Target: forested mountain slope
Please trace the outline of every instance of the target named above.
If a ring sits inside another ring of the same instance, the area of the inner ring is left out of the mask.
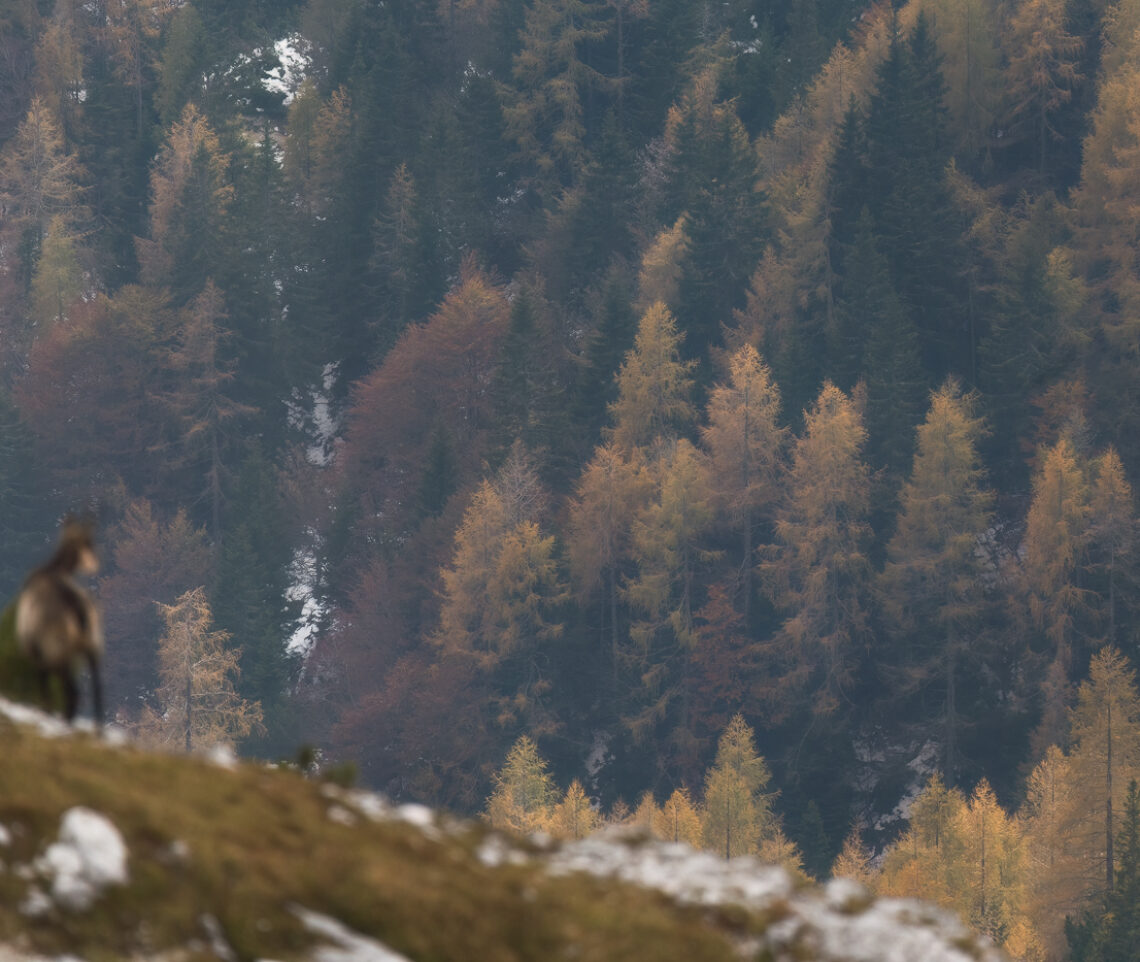
[[[1139,630],[1134,480],[1140,474],[1136,207],[1140,142],[1140,4],[1132,0],[914,0],[897,6],[841,0],[529,0],[311,0],[307,3],[11,0],[0,4],[0,530],[0,574],[10,595],[66,510],[95,509],[103,522],[109,696],[123,723],[158,741],[179,737],[174,645],[195,643],[213,659],[198,683],[230,707],[194,736],[273,756],[309,741],[395,796],[480,811],[513,744],[533,737],[562,785],[576,778],[606,807],[701,786],[723,730],[741,713],[771,768],[774,805],[812,873],[824,873],[860,819],[884,846],[925,779],[1024,813],[1051,758],[1084,765],[1096,726],[1077,695],[1103,670],[1128,682]],[[1096,828],[1058,828],[1076,867],[1063,885],[1066,912],[1099,905],[1112,880],[1129,778],[1140,772],[1130,708],[1108,723],[1107,796],[1084,806]],[[1011,931],[982,905],[980,919],[1003,942]],[[1066,791],[1087,782],[1055,765]]]

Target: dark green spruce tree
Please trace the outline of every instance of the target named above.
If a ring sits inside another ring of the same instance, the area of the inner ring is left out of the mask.
[[[711,372],[706,355],[710,346],[721,342],[721,326],[732,321],[734,309],[743,307],[747,285],[761,254],[766,232],[766,200],[758,186],[759,172],[755,150],[731,103],[709,101],[707,92],[699,90],[685,96],[678,125],[665,223],[671,223],[684,212],[687,249],[683,262],[677,317],[685,330],[685,351],[702,362],[700,380],[707,380]]]
[[[603,427],[608,421],[608,407],[617,397],[616,375],[626,355],[633,348],[638,322],[633,305],[629,280],[621,270],[613,270],[605,282],[596,312],[594,328],[587,340],[576,384],[575,420],[588,449],[598,442]]]
[[[555,362],[558,354],[550,320],[548,304],[537,291],[524,287],[516,296],[512,305],[508,330],[502,344],[499,361],[491,387],[495,408],[495,462],[505,458],[515,442],[520,442],[542,461],[546,482],[557,485],[570,469],[568,454],[570,431],[563,376]]]
[[[893,285],[887,263],[877,246],[870,214],[865,208],[846,258],[837,313],[841,335],[834,347],[837,382],[849,391],[860,378],[866,382],[867,400],[868,455],[875,467],[885,467],[892,476],[901,477],[908,467],[913,448],[913,433],[925,407],[927,382],[923,372],[916,329]]]
[[[211,600],[215,626],[231,633],[231,643],[241,649],[239,691],[244,699],[261,701],[267,734],[248,746],[253,752],[269,757],[291,751],[295,737],[290,720],[288,698],[296,666],[286,646],[297,613],[286,599],[291,551],[287,540],[289,529],[285,522],[272,466],[259,451],[249,455],[238,476],[224,528]]]
[[[42,469],[35,456],[33,437],[6,393],[0,393],[0,543],[4,544],[0,557],[0,609],[13,597],[30,569],[42,561],[50,546],[56,524],[56,517],[42,479]]]
[[[446,427],[442,424],[437,424],[433,431],[416,497],[418,512],[425,517],[433,517],[439,515],[457,486],[458,469],[454,444]]]
[[[949,373],[969,373],[970,344],[963,301],[965,264],[960,229],[956,222],[945,170],[950,158],[943,100],[945,90],[940,57],[925,16],[921,15],[908,38],[893,34],[888,54],[879,68],[867,119],[868,203],[875,220],[878,243],[888,262],[893,282],[918,331],[923,362],[934,382]]]
[[[868,183],[864,119],[861,111],[852,96],[839,131],[833,156],[829,165],[828,180],[829,257],[831,270],[836,273],[843,274],[843,257],[854,240],[861,216],[867,205]]]

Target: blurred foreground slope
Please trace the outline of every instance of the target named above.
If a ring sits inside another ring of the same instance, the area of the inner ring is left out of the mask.
[[[86,733],[73,734],[53,720],[0,700],[4,762],[0,767],[0,962],[67,956],[87,959],[261,959],[353,962],[543,960],[719,960],[760,959],[941,960],[998,959],[998,954],[947,916],[914,902],[873,901],[853,883],[834,882],[824,889],[797,889],[784,872],[743,858],[728,863],[684,848],[628,839],[594,839],[560,845],[504,837],[418,806],[393,807],[376,795],[305,780],[294,772],[216,759],[162,756]]]

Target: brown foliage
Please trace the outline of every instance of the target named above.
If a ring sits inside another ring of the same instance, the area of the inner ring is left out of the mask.
[[[382,365],[358,384],[348,413],[343,463],[347,482],[370,503],[378,496],[385,502],[372,507],[401,515],[400,505],[410,505],[435,425],[442,425],[456,442],[459,473],[470,478],[479,466],[485,447],[491,404],[488,388],[495,370],[499,342],[507,327],[509,307],[502,290],[491,282],[489,277],[467,262],[459,281],[429,321],[410,327],[386,357]]]
[[[67,497],[79,500],[89,496],[108,497],[123,480],[132,492],[156,499],[172,492],[162,486],[165,465],[148,454],[166,445],[172,427],[160,398],[169,375],[169,340],[175,320],[162,293],[136,287],[121,288],[113,300],[103,296],[76,306],[68,325],[57,325],[32,347],[26,373],[14,391],[18,406],[32,428],[46,466]]]

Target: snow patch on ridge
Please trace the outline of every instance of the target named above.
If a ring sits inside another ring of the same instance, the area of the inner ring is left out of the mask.
[[[658,890],[682,903],[701,906],[738,905],[773,920],[761,934],[749,937],[741,947],[751,956],[780,959],[812,959],[821,962],[996,962],[1004,958],[991,942],[971,932],[958,918],[940,909],[911,899],[875,898],[858,883],[842,878],[818,887],[798,888],[784,868],[764,864],[752,856],[727,860],[677,843],[643,842],[632,845],[598,836],[567,844],[546,858],[552,875],[579,872],[623,881]],[[512,861],[507,851],[487,844],[479,851],[480,858],[488,867]]]
[[[90,907],[103,889],[111,885],[125,885],[128,880],[126,846],[117,828],[103,815],[85,807],[74,807],[63,814],[58,842],[52,844],[36,864],[40,872],[51,879],[51,896],[56,904],[73,911],[83,911]]]
[[[312,962],[408,962],[407,958],[391,950],[377,941],[355,932],[336,919],[295,905],[291,910],[311,934],[318,936],[332,944],[315,948],[311,955]]]
[[[793,880],[783,868],[764,864],[752,857],[742,857],[727,861],[709,852],[699,852],[682,843],[649,843],[632,846],[615,842],[602,836],[593,836],[564,846],[549,858],[549,871],[556,876],[576,872],[617,879],[660,891],[683,902],[701,905],[713,905],[727,903],[762,909],[793,894]]]
[[[41,736],[47,738],[65,737],[72,733],[72,728],[62,720],[30,706],[16,703],[0,696],[0,715],[18,725],[34,729]]]

